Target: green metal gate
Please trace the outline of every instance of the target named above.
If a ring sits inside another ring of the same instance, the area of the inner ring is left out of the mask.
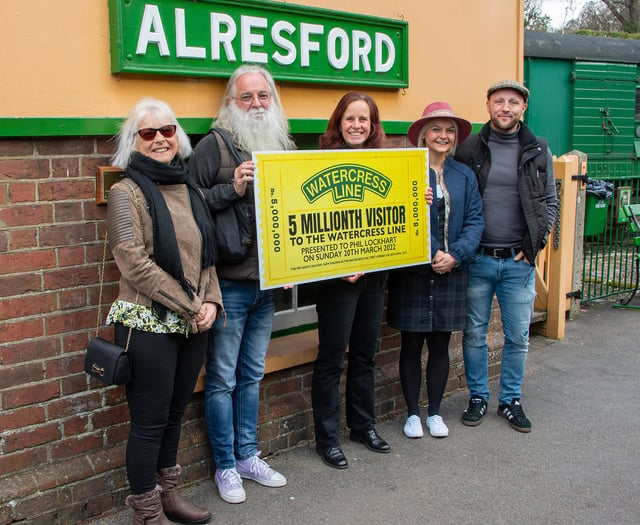
[[[634,250],[633,241],[619,210],[619,204],[627,202],[634,203],[640,202],[640,171],[638,162],[609,163],[596,163],[588,160],[589,177],[608,181],[614,184],[613,198],[609,201],[604,209],[594,207],[602,204],[587,197],[584,244],[582,300],[587,301],[626,293],[632,289],[635,282],[634,269]],[[603,214],[602,224],[599,223],[598,214]],[[592,218],[595,212],[595,226]]]
[[[573,147],[588,154],[588,178],[612,182],[614,186],[613,198],[605,202],[587,195],[586,204],[582,301],[592,300],[627,293],[632,287],[634,282],[634,246],[619,208],[621,203],[637,203],[640,192],[640,162],[635,157],[633,147],[635,127],[635,114],[638,78],[638,70],[636,64],[621,64],[590,62],[576,62],[574,68],[574,112],[572,120]]]

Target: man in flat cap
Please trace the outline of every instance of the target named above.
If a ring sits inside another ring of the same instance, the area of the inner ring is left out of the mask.
[[[463,351],[466,379],[470,394],[468,407],[462,415],[462,422],[468,426],[480,425],[489,401],[487,329],[490,320],[492,300],[495,293],[500,307],[504,335],[498,411],[516,431],[530,432],[531,424],[521,405],[521,389],[529,343],[529,331],[535,296],[535,258],[545,244],[557,212],[557,203],[552,156],[545,139],[536,136],[521,120],[527,107],[529,90],[516,80],[504,80],[488,87],[486,105],[490,119],[478,133],[472,135],[458,147],[455,158],[468,165],[476,173],[483,202],[485,228],[478,253],[469,267],[466,322],[463,337]]]

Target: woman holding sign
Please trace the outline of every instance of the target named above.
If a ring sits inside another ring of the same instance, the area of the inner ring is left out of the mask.
[[[430,179],[429,185],[436,188],[436,205],[430,207],[431,243],[431,264],[422,265],[395,270],[390,273],[387,318],[388,325],[401,330],[401,347],[399,369],[401,384],[408,411],[408,418],[404,427],[404,434],[410,438],[421,438],[423,433],[419,410],[422,347],[426,339],[428,350],[426,373],[427,393],[429,405],[426,426],[433,437],[448,437],[448,429],[440,414],[440,405],[446,386],[449,370],[449,358],[448,347],[452,331],[464,329],[466,305],[467,265],[476,253],[484,227],[482,204],[475,175],[468,167],[452,159],[457,144],[465,139],[471,132],[471,123],[455,115],[447,102],[434,102],[426,107],[421,118],[412,124],[408,131],[408,139],[416,146],[429,148]]]
[[[362,444],[376,453],[390,453],[390,446],[376,433],[375,424],[374,359],[382,320],[387,272],[381,271],[318,282],[316,304],[318,319],[319,351],[314,367],[312,386],[312,400],[316,439],[316,449],[327,466],[343,469],[348,467],[348,462],[341,448],[339,438],[340,404],[339,387],[347,344],[349,347],[346,389],[346,418],[351,440]],[[379,111],[372,98],[363,93],[351,92],[343,96],[329,119],[327,130],[319,139],[320,149],[367,148],[382,148],[385,136],[379,117]]]

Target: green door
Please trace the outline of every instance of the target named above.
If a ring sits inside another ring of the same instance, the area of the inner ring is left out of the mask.
[[[574,110],[572,127],[573,131],[573,148],[584,152],[589,156],[589,160],[605,160],[630,159],[632,155],[637,76],[637,68],[635,64],[622,64],[587,62],[576,62],[574,72]]]

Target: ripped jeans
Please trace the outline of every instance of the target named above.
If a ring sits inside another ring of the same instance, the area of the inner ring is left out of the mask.
[[[469,267],[466,322],[463,337],[463,352],[466,380],[471,396],[482,397],[485,401],[489,400],[487,331],[491,315],[491,308],[494,292],[499,303],[505,341],[502,354],[499,403],[510,403],[512,399],[521,398],[521,389],[529,343],[529,329],[532,316],[535,296],[535,267],[521,260],[516,262],[513,257],[500,259],[487,255],[477,254]]]

